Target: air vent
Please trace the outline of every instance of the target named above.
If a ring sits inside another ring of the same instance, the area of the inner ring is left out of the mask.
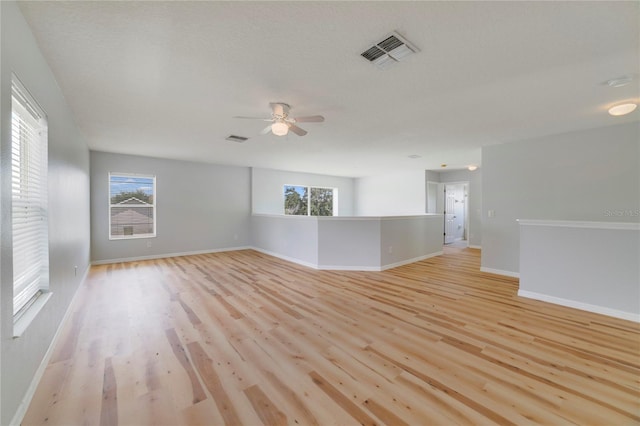
[[[373,61],[386,54],[385,51],[384,51],[376,46],[373,46],[366,51],[361,54],[364,58],[370,61]]]
[[[391,33],[361,54],[366,59],[375,65],[380,68],[386,68],[391,65],[402,60],[408,56],[419,51],[418,49],[396,32]]]
[[[224,139],[233,142],[242,143],[248,140],[250,138],[241,136],[235,135],[230,135]]]

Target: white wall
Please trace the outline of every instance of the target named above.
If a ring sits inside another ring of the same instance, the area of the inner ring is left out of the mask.
[[[360,216],[387,216],[424,214],[426,210],[426,192],[425,171],[418,170],[359,178],[355,182],[355,215]]]
[[[354,212],[354,179],[352,178],[275,170],[269,169],[253,168],[251,177],[252,187],[252,213],[257,214],[284,214],[284,200],[283,191],[284,185],[293,185],[338,188],[338,216],[352,216]]]
[[[155,257],[176,254],[222,250],[248,246],[250,242],[250,169],[245,167],[234,167],[91,151],[91,207],[92,211],[91,236],[91,257],[93,262],[103,262],[116,259]],[[156,175],[157,237],[123,240],[108,240],[108,176],[109,172],[134,173]]]
[[[482,188],[483,202],[482,269],[513,274],[519,273],[519,229],[516,219],[570,220],[614,222],[639,222],[640,196],[640,139],[638,123],[626,124],[550,136],[524,141],[484,147],[482,151]],[[488,217],[488,210],[495,211],[495,217]]]
[[[0,288],[0,424],[7,425],[12,421],[19,422],[27,406],[21,404],[30,391],[30,385],[42,370],[38,370],[73,297],[89,265],[90,221],[89,192],[89,151],[84,138],[75,125],[71,112],[20,11],[14,2],[2,1],[0,5],[0,105],[1,219]],[[13,71],[46,112],[48,121],[49,165],[49,205],[50,289],[53,295],[19,338],[13,338],[12,300],[13,300],[11,206],[11,75]],[[79,269],[75,275],[75,265]]]

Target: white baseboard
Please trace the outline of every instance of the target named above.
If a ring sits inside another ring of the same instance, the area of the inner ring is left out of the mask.
[[[353,271],[357,271],[378,272],[426,259],[443,254],[443,250],[438,252],[391,264],[379,266],[338,265],[322,265],[309,262],[283,255],[256,247],[251,247],[253,250],[291,262],[318,270],[330,270]]]
[[[250,247],[248,248],[270,256],[271,256],[287,261],[315,269],[318,269],[318,265],[313,263],[304,261],[299,259],[279,254],[280,253],[273,252],[263,249],[255,247]]]
[[[635,322],[640,322],[640,314],[636,314],[600,306],[557,297],[524,290],[518,290],[518,296],[542,301],[564,306],[591,312],[605,315]]]
[[[385,270],[394,268],[408,264],[416,262],[427,259],[432,257],[439,256],[444,254],[443,250],[436,252],[421,256],[415,258],[393,263],[391,264],[383,265],[380,270]]]
[[[127,262],[158,259],[194,255],[205,254],[232,251],[245,250],[253,248],[249,246],[240,246],[238,247],[216,249],[210,249],[194,251],[173,253],[161,254],[142,256],[123,258],[100,260],[92,261],[90,265],[100,265]]]
[[[520,278],[520,274],[517,272],[508,271],[496,269],[491,268],[481,267],[479,271],[489,273],[500,275],[516,278]]]
[[[27,389],[9,425],[14,426],[19,426],[22,422],[39,384],[43,376],[53,354],[53,351],[60,337],[60,334],[70,315],[81,286],[85,284],[91,265],[87,265],[84,273],[72,298],[60,322],[48,348]]]
[[[316,265],[314,269],[323,270],[349,271],[358,271],[373,272],[377,272],[382,271],[382,268],[377,266],[356,266],[334,265]]]

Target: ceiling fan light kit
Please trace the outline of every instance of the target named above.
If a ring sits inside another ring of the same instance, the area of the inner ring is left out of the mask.
[[[296,123],[301,122],[324,122],[324,117],[320,115],[297,117],[292,117],[288,114],[291,108],[288,104],[279,102],[281,103],[271,103],[269,104],[272,111],[270,118],[238,116],[234,118],[251,119],[255,119],[270,122],[272,123],[263,130],[260,134],[266,134],[270,132],[277,136],[284,136],[288,134],[289,130],[299,136],[303,136],[307,134],[307,131],[299,127]]]
[[[271,125],[271,130],[273,134],[279,136],[283,136],[288,134],[289,128],[283,121],[277,121]]]

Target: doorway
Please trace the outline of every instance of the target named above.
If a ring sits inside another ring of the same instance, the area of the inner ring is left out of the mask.
[[[444,244],[461,244],[468,245],[468,225],[468,183],[447,183],[443,185],[443,193],[442,191],[444,210]]]

